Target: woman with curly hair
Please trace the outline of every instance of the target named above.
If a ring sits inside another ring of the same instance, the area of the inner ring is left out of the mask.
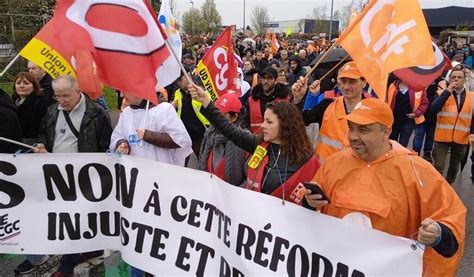
[[[193,84],[188,87],[192,97],[203,104],[201,112],[209,121],[217,129],[237,146],[252,154],[246,165],[246,180],[243,185],[248,189],[272,195],[301,205],[298,193],[302,186],[301,182],[306,182],[311,180],[320,165],[313,152],[310,140],[306,133],[304,122],[301,114],[295,105],[284,101],[279,102],[275,101],[268,104],[264,116],[264,120],[259,134],[252,134],[229,122],[214,105],[201,87]]]

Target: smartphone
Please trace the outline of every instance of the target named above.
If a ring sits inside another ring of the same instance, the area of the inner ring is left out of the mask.
[[[321,200],[325,200],[329,202],[327,203],[331,203],[331,201],[329,197],[324,193],[320,186],[316,185],[317,184],[307,182],[303,182],[304,187],[311,190],[311,194],[318,194],[322,195],[322,196]],[[314,210],[314,207],[311,207],[306,200],[306,197],[304,197],[302,202],[303,206],[304,207],[309,209]]]

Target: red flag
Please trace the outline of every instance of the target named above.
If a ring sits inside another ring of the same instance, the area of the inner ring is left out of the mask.
[[[393,72],[395,76],[396,76],[400,79],[410,87],[416,91],[422,90],[426,88],[444,72],[452,68],[450,59],[441,51],[435,43],[433,43],[433,49],[435,54],[436,60],[436,64],[433,66],[418,66],[400,69]]]
[[[40,42],[41,47],[37,47],[36,56],[48,55],[50,62],[55,63],[59,60],[74,66],[78,77],[79,86],[83,89],[86,85],[84,79],[89,81],[97,80],[99,75],[102,81],[109,86],[148,100],[157,104],[156,89],[159,85],[156,76],[159,68],[171,54],[165,44],[163,34],[156,17],[147,0],[92,0],[88,1],[70,0],[57,0],[56,10],[52,19],[36,36],[34,40]],[[34,54],[28,44],[25,53],[30,53],[24,57],[29,59]],[[67,70],[61,70],[58,75],[68,74]],[[84,51],[90,53],[90,55],[84,54]],[[98,73],[94,77],[91,73]],[[96,70],[93,70],[95,61]],[[85,59],[80,61],[79,57]],[[63,59],[56,59],[58,56]]]
[[[237,65],[233,51],[233,45],[231,33],[231,27],[227,27],[221,35],[217,39],[211,48],[202,59],[197,66],[196,71],[203,82],[206,89],[210,94],[214,102],[219,96],[232,91],[237,92],[241,90],[237,88],[238,80]]]

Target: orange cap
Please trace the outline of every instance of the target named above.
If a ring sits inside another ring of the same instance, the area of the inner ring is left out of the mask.
[[[363,77],[361,73],[358,69],[356,63],[353,61],[351,61],[342,66],[338,74],[338,79],[343,78],[358,79],[362,77]]]
[[[352,112],[348,115],[346,117],[347,120],[355,123],[361,125],[366,125],[374,123],[379,123],[387,127],[391,128],[394,121],[393,114],[391,109],[388,104],[378,99],[374,98],[366,98],[357,104]]]

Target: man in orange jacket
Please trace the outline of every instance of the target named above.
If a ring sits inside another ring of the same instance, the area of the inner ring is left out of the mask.
[[[349,126],[348,136],[351,148],[345,149],[330,156],[316,174],[313,181],[319,184],[332,203],[321,200],[322,196],[318,194],[311,194],[310,190],[305,190],[305,196],[311,206],[316,207],[326,214],[351,221],[356,221],[372,228],[397,236],[415,239],[426,246],[423,259],[423,276],[454,276],[463,252],[465,232],[465,223],[466,209],[454,190],[436,170],[433,166],[389,137],[394,118],[390,107],[385,103],[375,98],[363,99],[346,118]]]

